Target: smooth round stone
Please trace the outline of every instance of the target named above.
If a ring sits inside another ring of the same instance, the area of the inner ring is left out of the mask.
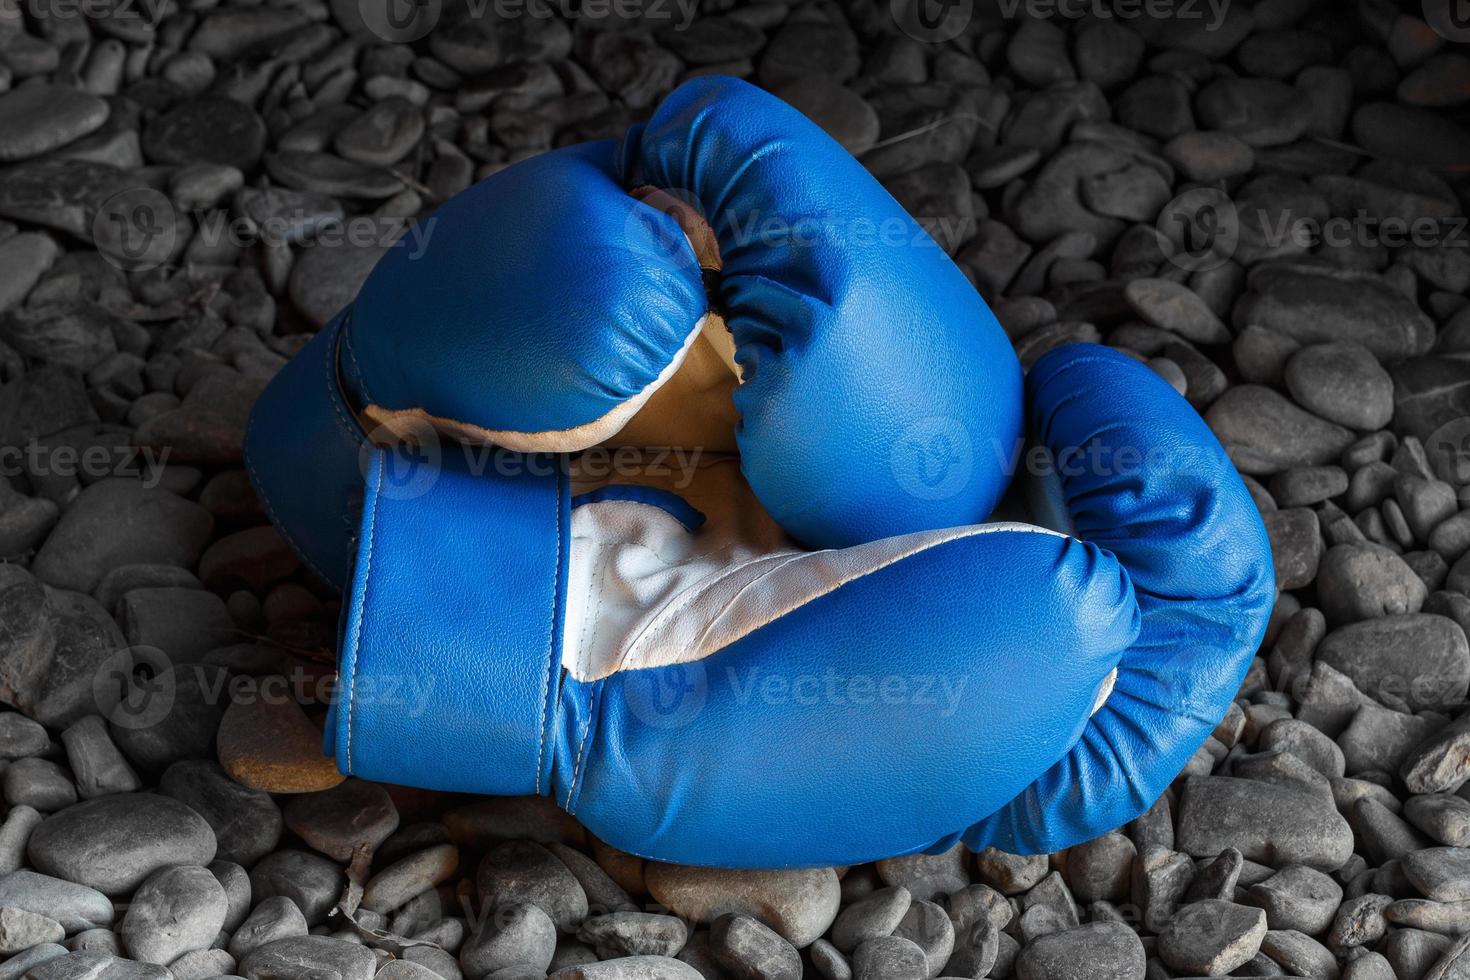
[[[1262,908],[1266,913],[1267,926],[1272,929],[1293,929],[1314,935],[1322,932],[1330,926],[1343,899],[1343,889],[1330,877],[1316,870],[1300,866],[1286,867],[1265,881],[1251,886],[1244,899],[1246,903]]]
[[[193,951],[182,955],[167,966],[174,980],[209,980],[214,977],[233,976],[237,967],[237,960],[223,949],[213,948]]]
[[[1078,902],[1119,901],[1128,894],[1136,848],[1131,839],[1120,832],[1105,834],[1072,848],[1068,852],[1066,871],[1067,882]]]
[[[1259,950],[1267,931],[1267,916],[1264,911],[1221,900],[1211,899],[1184,906],[1172,918],[1158,940],[1159,955],[1167,965],[1185,974],[1208,975],[1225,975],[1249,962]]]
[[[286,698],[255,698],[231,702],[220,723],[217,739],[220,765],[233,780],[249,788],[271,793],[300,793],[322,791],[340,784],[346,777],[337,770],[335,760],[322,752],[322,735],[294,700]]]
[[[727,912],[744,913],[767,925],[800,950],[824,934],[837,915],[841,894],[838,878],[831,868],[755,871],[709,868],[649,862],[644,873],[648,891],[673,913],[693,922],[707,923]]]
[[[1461,628],[1448,617],[1426,614],[1385,616],[1347,625],[1329,633],[1318,648],[1316,658],[1347,675],[1362,692],[1380,701],[1404,701],[1415,711],[1461,701],[1470,689],[1470,647]]]
[[[702,980],[706,975],[697,969],[677,959],[649,956],[621,958],[571,967],[552,974],[546,980]],[[506,971],[501,975],[497,975],[495,980],[540,980],[541,973]]]
[[[217,860],[208,865],[209,869],[224,889],[227,897],[227,912],[224,930],[232,933],[247,916],[251,909],[251,884],[248,874],[244,868],[233,862],[222,860]]]
[[[1296,466],[1325,464],[1334,460],[1355,439],[1352,431],[1304,411],[1273,390],[1259,385],[1239,385],[1231,388],[1211,405],[1205,414],[1205,419],[1241,472],[1251,475],[1270,475]]]
[[[12,761],[0,776],[5,802],[11,806],[29,806],[39,811],[48,812],[60,810],[76,802],[78,797],[76,787],[66,772],[57,764],[45,759],[35,757]]]
[[[1342,751],[1335,742],[1309,723],[1296,719],[1281,719],[1268,726],[1260,735],[1258,746],[1261,751],[1281,750],[1292,753],[1329,779],[1343,777],[1345,764]]]
[[[164,868],[148,877],[133,896],[118,930],[131,958],[166,966],[185,953],[209,948],[223,927],[227,912],[227,898],[223,888],[207,868],[195,864]]]
[[[1334,545],[1323,555],[1318,575],[1319,602],[1330,625],[1338,626],[1378,617],[1418,613],[1428,593],[1426,585],[1399,556],[1385,547],[1371,543]]]
[[[282,938],[307,935],[309,930],[306,919],[293,900],[283,895],[272,895],[261,900],[239,926],[232,932],[227,951],[238,960],[242,959],[255,949]]]
[[[260,860],[250,871],[252,895],[256,902],[271,896],[282,895],[292,900],[302,912],[311,926],[324,921],[340,894],[346,876],[338,865],[315,853],[289,849],[275,852]]]
[[[233,167],[248,173],[255,169],[265,148],[267,135],[265,124],[259,115],[247,105],[230,98],[203,96],[183,103],[156,117],[144,127],[141,146],[149,162],[178,166],[202,163]]]
[[[1200,297],[1186,286],[1164,279],[1143,278],[1131,281],[1124,288],[1124,297],[1140,317],[1148,324],[1177,334],[1195,343],[1206,344],[1219,344],[1231,341],[1230,331]]]
[[[293,266],[289,282],[289,292],[293,303],[315,324],[322,326],[353,299],[370,272],[387,251],[387,246],[376,244],[357,246],[344,243],[335,247],[311,247],[303,250]]]
[[[854,952],[851,963],[854,980],[924,980],[928,975],[928,964],[923,950],[913,942],[896,936],[887,936],[868,939]],[[800,974],[790,974],[794,977]]]
[[[58,921],[67,933],[104,927],[113,923],[114,909],[110,900],[96,889],[22,868],[0,878],[0,906],[22,909]]]
[[[840,952],[849,954],[868,939],[891,934],[902,920],[912,904],[912,895],[903,886],[892,886],[876,890],[854,901],[839,912],[831,927],[829,938],[833,946]]]
[[[956,933],[953,923],[943,908],[932,902],[920,901],[912,904],[904,917],[894,931],[893,935],[913,942],[923,950],[928,964],[928,976],[937,976],[951,956],[955,945]]]
[[[587,897],[590,915],[600,915],[625,910],[634,910],[636,906],[626,890],[622,887],[587,854],[557,842],[550,842],[546,846],[571,872],[581,885]]]
[[[1030,889],[1042,880],[1048,872],[1048,862],[1045,855],[1018,855],[1002,851],[994,847],[987,847],[976,856],[976,868],[981,881],[1007,896],[1017,895]]]
[[[575,876],[546,847],[531,841],[508,841],[490,849],[480,863],[476,877],[479,894],[490,907],[505,904],[532,904],[542,909],[562,932],[573,932],[588,915],[587,898]]]
[[[1340,466],[1320,466],[1295,468],[1273,477],[1268,487],[1272,498],[1281,508],[1308,507],[1345,493],[1349,485],[1349,476]]]
[[[334,142],[335,149],[343,158],[365,164],[387,167],[397,162],[409,153],[422,137],[425,127],[422,110],[404,98],[390,98],[376,104],[340,131]]]
[[[548,914],[537,905],[514,902],[495,906],[482,926],[466,942],[458,957],[466,977],[476,980],[509,967],[524,966],[545,972],[552,960],[557,945],[557,927]]]
[[[118,566],[143,562],[193,567],[213,531],[213,519],[204,508],[171,492],[129,478],[108,478],[88,486],[67,508],[33,561],[31,572],[49,585],[90,594],[106,572]]]
[[[48,917],[14,907],[0,907],[0,956],[10,956],[43,943],[60,943],[65,936],[65,931],[59,922]]]
[[[441,975],[428,967],[403,959],[389,960],[375,973],[375,980],[441,980]]]
[[[292,797],[284,809],[285,824],[308,844],[337,861],[348,862],[357,849],[363,847],[373,850],[398,828],[399,814],[391,798],[380,784],[350,779],[331,789]]]
[[[1426,897],[1435,902],[1462,902],[1470,899],[1470,850],[1457,847],[1436,847],[1415,851],[1402,857],[1402,867],[1405,877]]]
[[[1286,83],[1269,79],[1240,77],[1218,79],[1202,89],[1196,99],[1198,116],[1204,128],[1229,132],[1254,147],[1271,147],[1293,142],[1305,133],[1312,120],[1311,104],[1304,94]]]
[[[798,980],[802,976],[801,959],[795,948],[774,931],[749,916],[728,914],[717,917],[711,925],[709,935],[709,951],[716,961],[736,976],[748,976],[787,980]]]
[[[1288,390],[1295,401],[1318,416],[1355,429],[1371,431],[1385,427],[1393,419],[1393,381],[1371,352],[1359,345],[1350,343],[1312,344],[1293,354],[1286,364],[1284,378]]]
[[[930,855],[919,854],[881,860],[874,867],[884,884],[904,886],[915,900],[929,900],[961,889],[970,882],[966,867],[970,853],[960,844],[942,853]]]
[[[1352,132],[1356,142],[1374,156],[1431,168],[1454,168],[1461,160],[1470,159],[1470,131],[1441,113],[1389,102],[1370,102],[1360,106],[1353,115]]]
[[[877,142],[880,131],[879,119],[873,107],[857,93],[825,76],[806,75],[778,88],[774,93],[819,126],[853,155],[860,154]]]
[[[280,939],[256,948],[239,963],[240,975],[247,980],[320,980],[334,976],[340,980],[372,980],[378,961],[372,950],[361,944],[326,936],[297,936]]]
[[[99,129],[109,119],[110,104],[95,95],[68,86],[29,85],[0,94],[0,163],[24,160],[70,143]]]
[[[386,913],[402,906],[410,900],[449,879],[459,867],[459,849],[451,843],[428,848],[405,857],[391,864],[373,876],[365,885],[361,905],[368,910]]]
[[[1329,799],[1291,787],[1249,779],[1219,776],[1193,777],[1186,782],[1177,816],[1176,845],[1181,852],[1196,857],[1212,857],[1233,846],[1248,860],[1279,866],[1302,864],[1330,873],[1343,865],[1352,854],[1354,841],[1351,828]]]
[[[139,681],[144,691],[168,691],[167,711],[157,718],[151,711],[136,719],[114,711],[117,716],[109,725],[109,734],[118,747],[137,770],[148,773],[162,772],[175,761],[207,757],[213,748],[223,709],[219,695],[228,679],[223,669],[200,664],[187,664],[161,672],[153,681]],[[133,698],[147,697],[147,693],[135,692]]]
[[[76,804],[47,818],[33,831],[27,848],[32,865],[43,873],[92,887],[110,896],[130,892],[157,869],[178,863],[205,865],[214,859],[217,841],[208,823],[192,809],[168,797],[141,793],[106,796]]]
[[[326,153],[284,150],[266,155],[265,167],[273,179],[290,188],[333,196],[376,200],[391,197],[405,186],[399,177],[380,167],[347,160]]]
[[[624,910],[601,915],[591,916],[579,926],[577,935],[580,940],[600,950],[609,951],[619,956],[642,955],[674,956],[682,950],[688,939],[688,929],[684,922],[676,917],[649,912]]]
[[[207,760],[184,760],[171,765],[161,777],[159,791],[185,804],[202,816],[214,829],[218,843],[217,858],[249,866],[278,846],[282,831],[281,811],[269,794],[242,786],[231,779],[217,763]]]
[[[41,754],[46,751],[50,743],[49,737],[44,727],[31,719],[15,712],[0,713],[0,759],[8,759],[12,760]]]
[[[1450,794],[1424,794],[1410,797],[1404,804],[1404,816],[1406,820],[1433,840],[1441,844],[1458,847],[1470,847],[1470,802],[1458,796]]]

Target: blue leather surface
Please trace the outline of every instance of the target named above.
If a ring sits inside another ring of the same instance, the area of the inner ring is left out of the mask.
[[[1076,538],[1007,529],[961,538],[892,562],[814,599],[692,664],[628,670],[589,683],[562,676],[549,704],[545,673],[564,601],[566,489],[554,479],[466,478],[450,471],[416,499],[384,502],[370,491],[344,643],[344,676],[428,674],[436,680],[417,719],[388,711],[357,722],[351,771],[370,778],[479,792],[526,792],[530,778],[605,841],[662,860],[747,867],[844,864],[964,842],[1032,854],[1070,846],[1121,824],[1152,804],[1223,714],[1264,632],[1274,594],[1269,549],[1258,514],[1216,440],[1185,401],[1145,366],[1106,348],[1076,344],[1043,357],[1027,381],[1035,436],[1056,454]],[[1116,665],[1113,694],[1089,717],[1098,686]]]
[[[1008,483],[1001,468],[1021,436],[1021,370],[1009,342],[980,296],[940,248],[861,165],[798,111],[745,81],[706,76],[687,82],[669,95],[646,125],[627,136],[622,155],[623,181],[692,193],[717,234],[724,263],[720,292],[745,379],[734,398],[742,417],[738,438],[745,477],[777,522],[811,547],[839,547],[915,530],[975,523],[989,515]]]
[[[615,174],[615,143],[605,141],[566,148],[521,161],[470,187],[424,218],[425,249],[393,248],[373,269],[356,298],[351,348],[362,401],[393,409],[424,408],[430,414],[497,430],[538,431],[566,428],[592,421],[654,380],[675,355],[707,307],[696,257],[676,222],[632,198]]]
[[[970,848],[992,845],[1017,853],[1047,853],[1077,844],[1123,824],[1153,804],[1217,724],[1234,697],[1264,633],[1276,593],[1269,543],[1257,509],[1213,433],[1173,389],[1149,369],[1117,351],[1094,345],[1070,345],[1044,355],[1027,375],[1029,419],[1036,436],[1052,448],[1101,446],[1104,465],[1087,465],[1085,452],[1058,468],[1077,534],[1114,554],[1132,576],[1142,617],[1139,637],[1123,656],[1113,694],[1087,726],[1077,746],[1018,797],[963,835]]]
[[[349,310],[345,310],[327,324],[268,384],[250,415],[244,446],[245,462],[253,487],[279,531],[309,566],[331,584],[342,588],[351,558],[349,547],[363,490],[364,458],[360,452],[365,436],[342,394],[336,373],[336,349]]]
[[[624,850],[665,861],[753,868],[855,863],[915,851],[1003,804],[1074,744],[1100,684],[1137,633],[1137,613],[1130,584],[1116,561],[1083,541],[1024,531],[992,533],[949,542],[841,586],[698,663],[629,671],[592,684],[563,679],[556,739],[555,799],[599,837]]]
[[[547,792],[553,753],[546,741],[557,684],[568,527],[568,494],[564,468],[554,464],[468,472],[463,454],[449,454],[433,478],[391,481],[388,453],[372,453],[351,584],[342,611],[338,693],[325,746],[344,773],[433,789],[511,795]]]

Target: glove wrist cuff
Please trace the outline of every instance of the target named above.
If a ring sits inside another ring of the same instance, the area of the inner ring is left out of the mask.
[[[447,451],[438,466],[378,449],[372,457],[367,478],[359,541],[342,611],[338,689],[326,737],[327,749],[345,774],[442,790],[512,795],[549,793],[553,753],[550,742],[559,684],[561,635],[567,562],[569,501],[566,476],[556,457],[496,453],[471,473],[471,460]]]

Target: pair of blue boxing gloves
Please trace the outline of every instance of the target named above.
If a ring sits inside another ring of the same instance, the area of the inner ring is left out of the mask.
[[[516,163],[463,192],[424,220],[417,249],[392,247],[348,306],[277,375],[255,408],[245,446],[250,475],[274,522],[307,563],[343,592],[338,697],[328,721],[327,750],[349,775],[452,791],[546,795],[612,846],[660,860],[746,868],[846,864],[964,844],[1024,853],[1057,851],[1123,824],[1154,803],[1223,716],[1260,642],[1275,595],[1268,541],[1253,503],[1223,450],[1193,409],[1147,367],[1117,351],[1080,343],[1048,352],[1024,375],[1005,334],[963,274],[858,162],[798,111],[738,79],[707,77],[687,82],[622,139],[568,147]]]

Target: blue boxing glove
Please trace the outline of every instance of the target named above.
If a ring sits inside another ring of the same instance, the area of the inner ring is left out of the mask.
[[[1028,416],[1038,442],[1056,462],[1055,479],[1036,507],[1065,531],[1013,522],[910,532],[839,550],[799,548],[762,509],[730,458],[710,457],[685,474],[591,480],[547,457],[507,457],[474,474],[457,457],[408,481],[392,481],[391,456],[374,456],[342,628],[340,696],[329,723],[328,744],[344,773],[453,791],[546,795],[615,847],[660,860],[745,867],[845,864],[965,843],[1024,852],[1052,851],[1090,838],[1135,817],[1165,789],[1226,710],[1261,639],[1275,592],[1266,535],[1252,501],[1220,446],[1194,410],[1146,367],[1108,349],[1078,344],[1043,356],[1027,379]],[[377,692],[401,690],[412,679],[412,709]]]
[[[807,546],[845,546],[895,534],[982,521],[1007,487],[1004,462],[1021,437],[1021,371],[1004,333],[962,273],[863,167],[798,111],[738,79],[707,77],[688,82],[621,141],[576,145],[518,163],[467,189],[423,221],[423,253],[396,246],[377,264],[354,300],[283,369],[257,403],[245,444],[249,472],[275,523],[312,566],[335,585],[344,582],[362,477],[358,453],[369,433],[379,442],[430,435],[528,452],[575,452],[595,446],[676,446],[739,454],[745,477],[775,521]]]

